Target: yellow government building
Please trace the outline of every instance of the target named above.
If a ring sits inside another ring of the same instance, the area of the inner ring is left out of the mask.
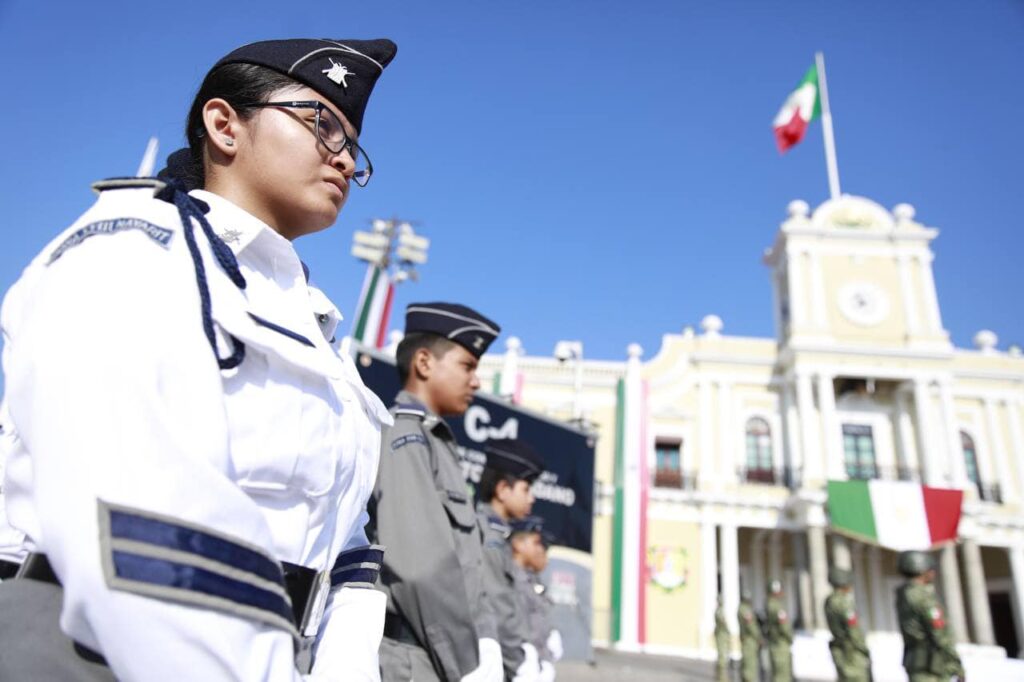
[[[901,647],[892,596],[900,581],[894,552],[830,532],[825,487],[827,480],[868,479],[903,480],[965,491],[958,542],[937,552],[940,592],[960,650],[982,657],[1018,656],[1024,641],[1024,361],[1019,348],[1000,349],[992,331],[978,331],[973,349],[953,348],[943,322],[934,282],[932,243],[939,231],[916,220],[914,207],[902,203],[889,210],[865,198],[845,195],[811,210],[806,202],[793,200],[764,259],[773,294],[776,338],[730,337],[717,316],[707,315],[698,329],[666,334],[653,355],[632,344],[623,362],[585,360],[579,343],[560,344],[559,357],[526,355],[512,338],[506,352],[485,356],[481,371],[484,384],[498,375],[518,403],[556,418],[586,420],[598,433],[593,564],[593,637],[596,644],[647,652],[712,658],[715,599],[720,593],[734,634],[739,596],[747,590],[761,609],[768,580],[780,578],[800,636],[795,645],[797,672],[829,666],[822,604],[829,591],[826,568],[833,563],[853,568],[859,613],[877,662],[898,667]]]

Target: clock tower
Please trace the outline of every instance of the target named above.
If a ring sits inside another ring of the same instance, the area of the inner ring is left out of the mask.
[[[929,245],[939,231],[916,222],[914,207],[899,203],[891,212],[866,198],[846,195],[825,202],[812,212],[805,201],[792,201],[772,247],[765,254],[765,263],[771,267],[777,335],[780,346],[792,349],[856,350],[868,347],[900,351],[947,352],[951,350],[947,332],[943,329],[932,269],[933,254]]]

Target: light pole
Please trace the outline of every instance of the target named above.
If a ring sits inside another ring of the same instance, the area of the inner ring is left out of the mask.
[[[410,222],[394,218],[386,220],[374,218],[371,231],[356,231],[353,236],[352,255],[368,264],[363,286],[353,322],[352,335],[356,342],[364,346],[383,348],[387,340],[387,328],[396,284],[410,279],[416,281],[418,277],[415,267],[426,263],[430,239],[416,234]]]
[[[572,359],[574,363],[573,398],[572,404],[573,421],[583,424],[582,398],[583,378],[583,345],[581,341],[560,340],[555,344],[554,355],[561,364]]]

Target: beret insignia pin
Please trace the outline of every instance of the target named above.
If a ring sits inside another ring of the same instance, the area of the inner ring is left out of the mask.
[[[481,349],[485,340],[481,337],[479,336],[478,335],[473,343],[474,348],[479,349]]]
[[[347,90],[347,83],[346,78],[355,74],[347,69],[345,65],[337,63],[330,57],[331,67],[322,70],[322,74],[326,74],[327,78],[336,84],[341,86]]]

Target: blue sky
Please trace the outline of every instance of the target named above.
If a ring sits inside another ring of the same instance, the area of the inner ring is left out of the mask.
[[[161,158],[181,144],[184,115],[203,74],[216,59],[243,42],[278,37],[392,37],[401,47],[371,101],[361,139],[378,170],[369,188],[357,190],[334,228],[296,243],[316,279],[345,312],[352,313],[365,267],[348,255],[351,233],[376,216],[414,219],[433,244],[419,283],[400,286],[395,310],[414,300],[459,300],[478,308],[521,339],[530,354],[550,354],[557,339],[583,339],[588,358],[622,359],[629,342],[639,342],[652,357],[664,333],[677,332],[712,312],[724,318],[726,334],[772,336],[770,280],[760,259],[794,197],[818,205],[828,193],[819,125],[790,154],[779,156],[771,136],[771,118],[820,50],[825,50],[843,190],[887,205],[914,203],[919,221],[938,228],[935,269],[945,325],[962,348],[981,327],[994,329],[1005,345],[1024,342],[1021,193],[1024,152],[1024,4],[1014,1],[901,3],[874,2],[586,1],[287,3],[280,2],[62,3],[0,1],[0,58],[7,66],[0,122],[5,153],[0,169],[3,216],[0,289],[6,290],[36,251],[91,204],[90,181],[134,172],[149,136],[161,138]],[[67,329],[69,346],[85,330]]]

